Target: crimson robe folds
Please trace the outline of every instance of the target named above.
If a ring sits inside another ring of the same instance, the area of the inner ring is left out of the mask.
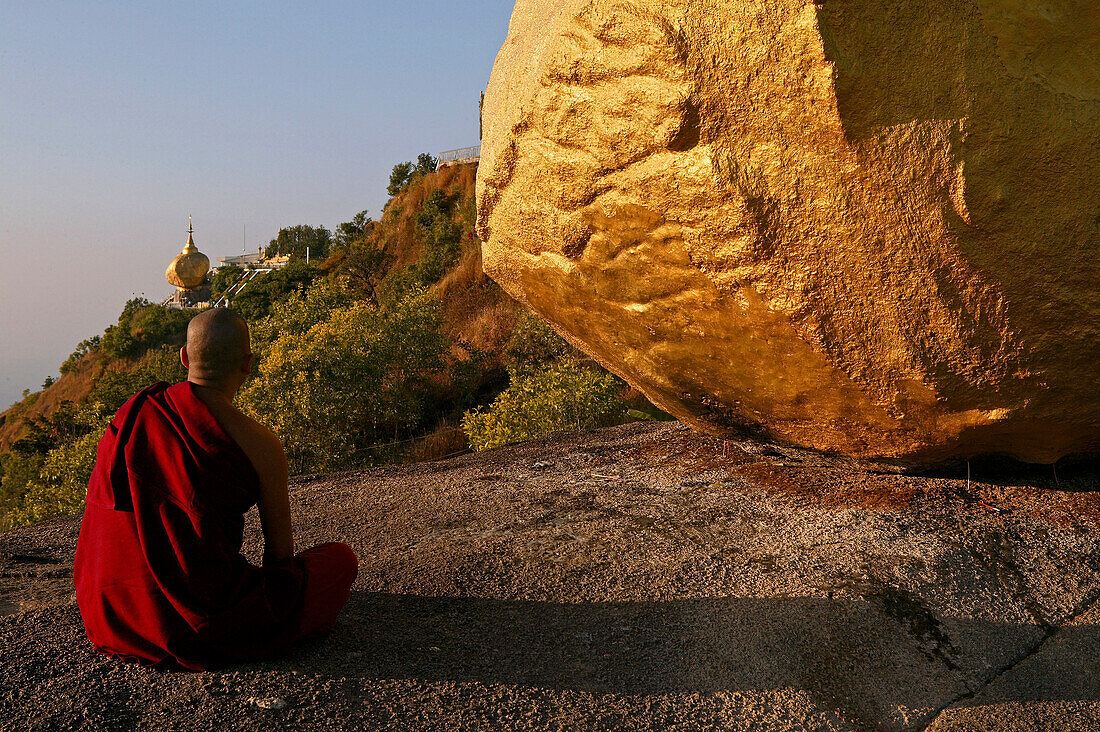
[[[100,441],[78,543],[74,573],[77,601],[90,640],[104,653],[147,664],[202,669],[280,654],[302,635],[302,616],[308,569],[301,555],[271,566],[255,567],[241,554],[244,515],[259,498],[259,479],[248,457],[219,424],[188,381],[171,386],[162,382],[141,391],[122,407]]]

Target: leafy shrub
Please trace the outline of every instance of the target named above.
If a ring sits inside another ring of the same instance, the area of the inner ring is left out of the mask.
[[[530,311],[523,311],[504,349],[505,360],[511,370],[521,372],[535,368],[547,363],[568,358],[575,358],[581,354],[552,329],[549,324]]]
[[[163,345],[146,352],[131,370],[108,370],[97,379],[89,396],[78,404],[66,401],[51,415],[37,417],[29,421],[27,434],[15,442],[10,453],[0,456],[0,528],[32,523],[55,516],[79,512],[82,508],[99,438],[120,406],[138,391],[157,381],[177,382],[186,376],[179,359],[178,347]]]
[[[435,297],[425,292],[414,293],[389,310],[362,301],[324,312],[336,294],[312,291],[277,310],[269,320],[257,328],[261,342],[274,335],[263,347],[257,374],[239,396],[241,407],[280,435],[294,470],[324,470],[353,465],[363,450],[381,440],[406,434],[421,424],[434,402],[435,383],[444,373],[446,354],[452,342],[441,330],[441,305]]]
[[[55,436],[55,443],[44,453],[27,449],[26,443],[1,458],[3,465],[3,478],[0,482],[0,530],[37,522],[56,516],[75,514],[82,510],[89,480],[94,466],[98,442],[111,418],[101,404],[87,403],[77,410],[69,405],[52,418],[55,423],[66,426],[70,434]]]
[[[342,309],[355,302],[355,298],[345,289],[320,282],[306,290],[291,294],[287,299],[275,304],[269,316],[249,326],[252,348],[257,360],[255,366],[259,366],[278,339],[293,336],[298,337],[303,336],[313,327],[327,320],[335,309]]]
[[[184,379],[186,374],[180,362],[178,348],[169,344],[147,351],[131,370],[108,370],[97,379],[89,396],[78,404],[64,402],[51,416],[31,419],[27,434],[13,444],[11,452],[0,457],[4,475],[0,482],[0,527],[17,526],[44,520],[51,517],[79,512],[82,508],[99,438],[120,406],[138,391],[157,381],[175,382]]]
[[[159,381],[174,383],[186,379],[186,373],[181,363],[178,347],[165,345],[147,352],[132,369],[127,371],[109,370],[103,373],[94,383],[88,402],[99,404],[102,411],[110,417],[133,395],[148,386]]]
[[[180,345],[184,342],[187,324],[192,316],[189,311],[174,309],[151,303],[143,298],[136,298],[128,301],[120,315],[117,324],[107,328],[99,344],[109,356],[117,358],[132,358],[140,356],[150,349],[167,343]]]
[[[85,420],[78,416],[78,407],[72,401],[66,401],[50,416],[38,416],[29,420],[26,433],[12,444],[12,451],[24,454],[44,454],[60,445],[83,435],[89,430]]]
[[[414,263],[406,267],[393,269],[384,277],[377,289],[377,300],[383,307],[393,307],[411,293],[424,288],[424,284]]]
[[[56,448],[48,453],[44,460],[37,480],[30,481],[18,502],[9,509],[7,519],[13,527],[39,522],[56,516],[77,514],[83,509],[89,478],[94,467],[98,443],[103,430],[97,430]]]
[[[454,221],[452,216],[453,202],[441,189],[435,189],[428,195],[416,217],[417,231],[421,246],[421,254],[417,261],[402,269],[390,271],[379,287],[379,299],[386,304],[392,304],[402,299],[406,294],[438,282],[457,262],[462,250],[462,230]]]
[[[461,229],[452,219],[453,202],[441,189],[434,189],[426,198],[417,217],[417,227],[423,247],[421,256],[417,264],[421,280],[425,285],[437,282],[456,262],[461,252]]]
[[[459,217],[466,230],[472,233],[475,232],[477,215],[476,197],[473,193],[463,198],[459,211]]]
[[[613,423],[622,418],[625,407],[618,397],[624,385],[613,376],[566,362],[548,364],[526,373],[512,371],[510,386],[501,393],[487,410],[471,410],[464,415],[462,425],[472,448],[479,451],[514,442],[534,439],[565,429],[588,429]]]
[[[38,481],[45,458],[44,454],[31,452],[13,451],[0,456],[0,466],[4,475],[0,481],[0,530],[6,530],[24,523],[22,519],[17,522],[16,513],[23,508],[25,496]]]

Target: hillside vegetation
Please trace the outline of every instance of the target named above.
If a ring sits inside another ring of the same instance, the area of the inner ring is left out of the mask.
[[[250,323],[257,360],[253,376],[238,395],[238,404],[281,436],[294,473],[320,472],[388,462],[426,460],[536,437],[558,430],[610,424],[626,419],[628,405],[646,409],[644,400],[565,343],[548,326],[510,298],[482,272],[480,243],[475,234],[474,165],[435,170],[429,155],[395,167],[388,191],[393,196],[378,222],[360,213],[333,229],[300,225],[280,230],[266,252],[290,256],[289,266],[259,278],[230,302]],[[192,311],[173,310],[141,298],[127,302],[116,323],[80,344],[61,368],[62,375],[0,415],[0,529],[81,510],[99,438],[114,413],[133,393],[158,380],[177,382],[186,376],[177,356]],[[241,272],[229,267],[214,271],[210,284],[217,295],[230,287]]]

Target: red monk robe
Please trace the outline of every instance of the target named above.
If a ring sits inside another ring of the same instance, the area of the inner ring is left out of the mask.
[[[259,478],[249,458],[219,424],[188,381],[171,386],[162,382],[141,391],[121,408],[99,444],[77,548],[74,572],[77,600],[89,639],[104,653],[140,663],[197,670],[279,655],[299,639],[328,633],[347,598],[358,568],[355,556],[345,544],[324,544],[262,569],[251,565],[241,554],[244,515],[259,498]]]

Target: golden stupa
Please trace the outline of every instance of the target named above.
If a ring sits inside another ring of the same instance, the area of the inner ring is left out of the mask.
[[[189,234],[187,243],[180,254],[175,257],[166,270],[166,278],[169,283],[184,290],[192,290],[200,287],[204,284],[210,268],[210,263],[208,257],[198,251],[193,242],[193,229],[189,220]]]

